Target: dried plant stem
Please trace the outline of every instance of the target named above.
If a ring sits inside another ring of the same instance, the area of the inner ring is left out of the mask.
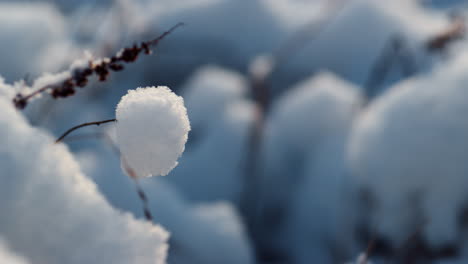
[[[163,33],[158,37],[152,40],[148,41],[145,43],[147,46],[151,46],[158,45],[160,41],[166,37],[166,36],[170,34],[178,28],[185,25],[185,23],[181,22],[179,22],[168,30]]]
[[[143,212],[146,220],[153,222],[154,219],[152,214],[149,208],[149,201],[146,194],[142,188],[137,178],[131,177],[135,184],[138,196],[141,201],[143,205]]]
[[[149,200],[139,181],[138,182],[138,177],[137,173],[133,170],[124,157],[117,146],[108,134],[103,132],[103,133],[92,134],[91,136],[97,138],[102,138],[111,148],[116,155],[119,156],[122,164],[122,168],[129,177],[131,178],[135,185],[138,196],[142,203],[143,207],[144,218],[152,223],[154,219],[149,207]],[[85,123],[74,127],[70,129],[55,142],[58,142],[64,139],[66,135],[72,131],[77,129],[81,127],[92,125],[98,125],[102,124],[117,121],[114,119],[110,119],[108,120],[93,122]]]
[[[84,123],[73,127],[69,129],[58,138],[55,142],[55,143],[59,143],[60,142],[68,135],[75,130],[79,129],[80,128],[88,126],[95,125],[99,126],[99,125],[112,122],[116,122],[118,120],[114,119],[109,119],[107,120],[91,122]]]
[[[359,264],[367,264],[370,256],[372,252],[374,249],[376,243],[376,239],[374,237],[369,243],[365,251],[364,256],[363,258]]]
[[[326,5],[324,12],[325,16],[322,20],[309,22],[292,35],[292,37],[288,39],[276,50],[272,54],[275,62],[274,69],[270,72],[272,73],[280,67],[284,65],[293,58],[293,56],[297,54],[311,42],[318,38],[335,20],[343,9],[345,8],[349,1],[345,0],[333,0],[325,2]]]
[[[400,35],[396,35],[391,38],[383,49],[380,55],[376,60],[369,73],[368,78],[364,84],[367,99],[366,103],[376,95],[376,90],[384,81],[392,67],[397,63],[399,63],[403,74],[407,77],[416,73],[418,69],[405,38]],[[425,49],[430,53],[442,52],[447,49],[448,46],[465,35],[466,28],[464,19],[461,17],[454,17],[452,23],[443,31],[430,38],[425,44]]]
[[[366,95],[366,104],[377,94],[376,90],[385,80],[393,66],[399,63],[403,74],[406,77],[410,76],[417,72],[417,68],[406,41],[401,35],[395,35],[389,39],[387,43],[384,47],[371,68],[367,79],[364,84],[365,93]]]
[[[143,207],[143,212],[146,220],[153,222],[154,219],[152,214],[149,208],[149,202],[148,197],[141,186],[138,180],[138,175],[128,163],[124,156],[121,154],[120,150],[116,145],[112,139],[106,134],[104,132],[104,137],[103,137],[105,140],[111,147],[115,154],[119,156],[121,161],[122,167],[123,169],[126,173],[133,181],[135,185],[138,196],[142,203]]]
[[[124,63],[131,63],[137,60],[140,53],[151,54],[151,47],[158,45],[160,41],[166,37],[178,28],[184,25],[184,23],[177,23],[177,24],[153,40],[145,41],[123,49],[113,56],[113,57],[96,60],[90,60],[87,66],[79,68],[70,69],[70,77],[60,81],[60,82],[48,84],[26,95],[19,93],[12,100],[17,109],[24,109],[32,98],[49,90],[51,95],[54,98],[68,97],[74,95],[77,87],[85,87],[88,83],[88,78],[93,74],[98,77],[99,81],[103,81],[107,80],[109,74],[112,72],[120,71],[124,69]]]
[[[68,136],[64,139],[61,142],[67,141],[66,142],[80,141],[88,139],[99,139],[103,137],[105,133],[101,132],[92,132],[90,133],[84,133]]]

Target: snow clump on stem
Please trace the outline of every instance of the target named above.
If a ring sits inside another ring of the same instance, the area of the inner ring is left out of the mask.
[[[129,90],[127,94],[123,96],[117,106],[116,113],[117,122],[116,126],[117,142],[122,155],[122,162],[126,162],[129,167],[133,169],[137,177],[161,176],[165,176],[178,164],[177,160],[183,153],[190,129],[190,125],[183,98],[175,94],[166,86],[139,88],[135,90]]]

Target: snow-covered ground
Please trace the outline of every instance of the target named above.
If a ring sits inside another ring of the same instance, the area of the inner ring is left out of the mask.
[[[72,1],[58,0],[24,1],[0,0],[0,194],[0,263],[139,263],[325,263],[468,263],[468,161],[468,42],[464,39],[467,2],[460,0],[391,0],[157,0]],[[153,55],[143,54],[145,46],[134,46],[141,51],[135,61],[132,49],[120,50],[153,39],[179,22],[186,23],[153,47]],[[76,130],[56,145],[53,140],[75,124],[112,119],[117,121]],[[47,91],[30,99],[24,109],[15,108],[12,100],[18,92],[17,107],[26,95],[46,85]],[[54,99],[49,95],[66,94],[71,89],[75,94]],[[84,75],[87,82],[86,87],[78,87]],[[82,74],[89,67],[92,75]]]

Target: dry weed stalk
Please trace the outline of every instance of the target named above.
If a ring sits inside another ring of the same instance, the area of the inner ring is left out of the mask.
[[[69,129],[60,136],[55,142],[55,143],[59,143],[60,142],[68,135],[75,130],[76,130],[83,127],[94,125],[101,126],[99,125],[112,122],[116,122],[118,120],[114,119],[109,119],[107,120],[91,122],[84,123],[73,127]]]
[[[19,109],[24,109],[32,98],[47,91],[49,92],[53,98],[62,98],[74,95],[77,87],[85,87],[88,83],[88,78],[94,74],[98,77],[99,81],[103,81],[107,80],[109,74],[113,71],[120,71],[124,69],[124,63],[131,63],[137,60],[139,55],[143,52],[145,54],[151,54],[151,48],[157,46],[160,42],[162,40],[178,28],[184,25],[184,23],[179,23],[174,26],[153,40],[145,41],[123,49],[113,56],[108,58],[93,60],[89,61],[88,64],[83,67],[75,67],[70,70],[70,77],[63,80],[59,79],[59,80],[46,85],[26,95],[18,93],[13,100],[14,105]]]

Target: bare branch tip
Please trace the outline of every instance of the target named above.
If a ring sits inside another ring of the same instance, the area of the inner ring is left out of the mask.
[[[55,142],[55,144],[59,143],[60,142],[68,135],[75,130],[79,129],[80,128],[88,126],[95,125],[99,126],[99,125],[112,122],[116,122],[118,120],[114,119],[107,119],[109,120],[105,120],[93,122],[89,122],[78,125],[73,127],[69,129],[60,136]]]

